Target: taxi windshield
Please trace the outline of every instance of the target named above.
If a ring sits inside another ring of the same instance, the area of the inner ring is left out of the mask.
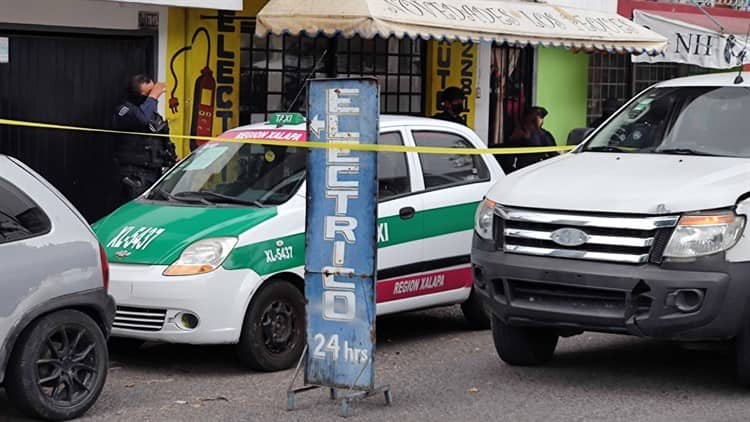
[[[710,156],[750,157],[750,141],[747,136],[750,131],[750,121],[747,117],[747,112],[750,108],[750,88],[741,86],[721,87],[672,87],[654,88],[639,96],[594,135],[580,151],[667,154]]]
[[[289,200],[298,190],[305,178],[307,152],[303,148],[222,142],[205,144],[181,162],[161,181],[153,187],[148,197],[151,200],[209,205],[221,204],[226,205],[263,207],[269,205],[279,205]]]

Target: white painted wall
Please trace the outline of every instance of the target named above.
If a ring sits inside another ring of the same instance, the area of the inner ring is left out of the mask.
[[[76,28],[105,29],[116,30],[138,30],[138,11],[150,11],[159,13],[159,23],[156,67],[157,71],[156,78],[161,81],[166,80],[166,69],[168,10],[167,6],[141,5],[128,4],[97,0],[0,0],[0,24],[12,24],[39,25]],[[160,100],[160,109],[163,115],[165,99]]]

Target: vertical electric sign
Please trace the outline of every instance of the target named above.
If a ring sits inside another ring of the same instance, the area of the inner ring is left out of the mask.
[[[309,385],[366,390],[374,389],[375,305],[375,288],[377,221],[377,153],[342,149],[312,149],[308,157],[305,277],[305,292],[307,300],[307,350],[304,381]],[[327,79],[310,81],[308,96],[309,140],[315,142],[355,144],[377,144],[379,129],[379,94],[377,80],[370,78],[356,79]]]

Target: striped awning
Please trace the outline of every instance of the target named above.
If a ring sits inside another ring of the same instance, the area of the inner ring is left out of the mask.
[[[356,35],[366,38],[391,36],[430,39],[482,42],[506,42],[513,45],[536,45],[593,50],[656,54],[662,51],[666,43],[664,37],[616,14],[536,3],[489,0],[463,0],[448,2],[425,0],[270,0],[257,16],[256,35],[285,33],[350,37]]]

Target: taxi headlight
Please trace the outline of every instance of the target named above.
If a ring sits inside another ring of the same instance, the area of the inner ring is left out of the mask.
[[[478,207],[475,218],[475,231],[481,238],[489,240],[493,239],[494,218],[496,206],[495,202],[485,198]]]
[[[192,244],[185,249],[177,260],[164,271],[164,276],[175,276],[194,275],[206,273],[213,271],[219,267],[224,261],[237,243],[237,239],[229,237],[220,237],[200,240]]]
[[[682,216],[664,252],[664,257],[677,258],[691,258],[718,253],[729,249],[736,244],[744,228],[745,218],[730,211],[715,213],[690,214]]]

